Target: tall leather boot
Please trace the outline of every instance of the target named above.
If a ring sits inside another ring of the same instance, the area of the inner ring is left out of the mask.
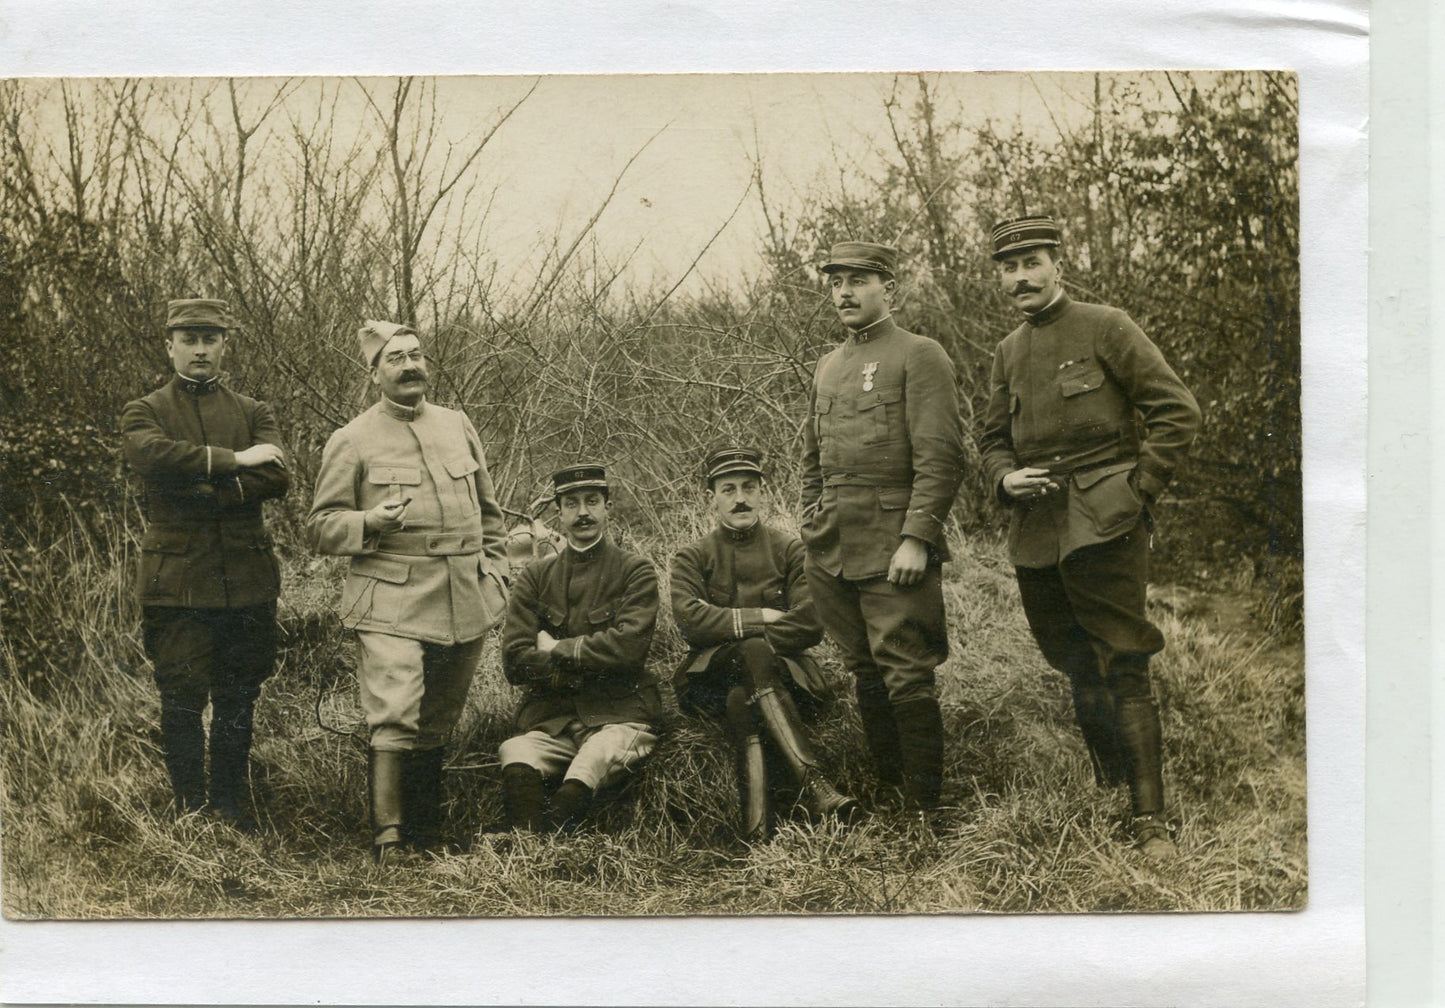
[[[502,769],[502,796],[506,828],[539,832],[547,829],[545,788],[542,774],[535,767],[522,763],[510,763]]]
[[[570,778],[565,780],[552,796],[552,807],[551,824],[552,828],[568,833],[573,832],[582,821],[593,800],[593,789],[578,779]]]
[[[1118,733],[1128,764],[1133,817],[1131,825],[1138,849],[1152,860],[1169,860],[1177,854],[1164,813],[1164,793],[1162,777],[1162,737],[1157,708],[1151,696],[1126,697],[1118,703]]]
[[[885,686],[881,680],[860,680],[855,680],[855,693],[865,738],[880,783],[894,787],[902,787],[902,759],[898,728],[894,718],[894,711]]]
[[[930,811],[937,807],[941,793],[943,769],[943,741],[941,711],[936,698],[924,697],[894,705],[893,715],[897,725],[902,762],[905,797],[912,808]]]
[[[739,780],[740,802],[742,813],[742,833],[744,840],[751,843],[765,841],[771,832],[771,805],[765,756],[761,737],[754,732],[743,740],[739,756]]]
[[[406,837],[414,850],[423,853],[441,846],[442,803],[444,798],[443,777],[444,749],[438,748],[409,751],[405,755],[402,796]]]
[[[160,721],[163,760],[171,783],[177,817],[200,810],[205,806],[207,794],[205,761],[206,742],[199,712],[166,703],[163,698]]]
[[[753,698],[768,733],[802,791],[804,802],[815,816],[835,815],[846,819],[856,814],[858,807],[855,800],[839,792],[822,775],[821,764],[803,725],[792,697],[785,689],[768,686],[754,693]]]
[[[369,749],[369,781],[372,839],[372,858],[378,864],[392,863],[401,859],[405,851],[405,823],[403,797],[403,770],[406,753],[397,751]]]
[[[213,714],[210,737],[209,807],[216,816],[240,829],[251,830],[256,826],[251,811],[251,797],[249,781],[249,758],[253,729],[253,707],[245,702],[215,708],[213,700]]]
[[[773,803],[771,784],[776,775],[769,772],[769,758],[759,733],[758,714],[750,698],[750,690],[742,685],[731,685],[725,698],[725,711],[728,734],[736,759],[736,773],[741,814],[741,835],[746,842],[761,842],[771,833]]]
[[[1107,687],[1098,678],[1096,671],[1090,670],[1087,676],[1071,677],[1072,697],[1076,720],[1090,757],[1097,787],[1112,787],[1124,782],[1128,776],[1124,753],[1118,739],[1113,698]]]

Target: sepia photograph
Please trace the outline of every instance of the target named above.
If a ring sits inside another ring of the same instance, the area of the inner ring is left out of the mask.
[[[1139,71],[342,77],[18,78],[0,81],[0,520],[0,706],[0,908],[9,920],[794,916],[1300,911],[1310,904],[1306,787],[1299,80],[1285,69]]]

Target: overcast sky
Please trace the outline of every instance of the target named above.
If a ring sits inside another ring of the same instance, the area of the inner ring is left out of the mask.
[[[526,289],[537,276],[538,249],[560,234],[565,245],[593,216],[631,157],[640,152],[594,232],[598,257],[615,264],[629,257],[626,283],[670,283],[681,275],[742,201],[740,210],[698,265],[697,280],[720,280],[753,272],[759,261],[761,217],[756,193],[748,193],[754,157],[761,159],[770,202],[789,210],[802,193],[837,185],[850,160],[870,173],[883,163],[877,148],[891,145],[884,104],[895,87],[906,110],[918,94],[913,79],[886,74],[477,77],[435,77],[442,140],[464,145],[484,132],[535,84],[535,90],[497,133],[476,163],[477,194],[467,213],[439,217],[439,228],[475,227],[465,240],[497,260],[500,289]],[[288,96],[251,143],[253,171],[292,163],[292,122],[314,132],[319,104],[336,103],[327,130],[342,149],[359,137],[367,150],[378,150],[383,138],[363,86],[386,108],[395,85],[393,79],[252,78],[239,87],[245,116],[252,122],[282,88]],[[1092,74],[976,73],[929,76],[941,120],[972,126],[989,119],[1045,136],[1086,114],[1093,87]],[[64,124],[54,82],[32,81],[36,126],[48,135],[58,161],[66,157]],[[158,82],[170,103],[211,92],[212,114],[224,130],[230,115],[227,92],[219,81],[173,78]],[[174,127],[174,113],[155,112],[147,128],[158,139]],[[104,95],[111,82],[70,82],[75,95]],[[192,156],[215,157],[214,141]]]

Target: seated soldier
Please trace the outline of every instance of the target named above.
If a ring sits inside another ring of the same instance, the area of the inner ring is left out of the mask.
[[[763,840],[770,830],[768,763],[780,761],[811,814],[850,817],[857,811],[856,801],[837,792],[822,773],[820,761],[800,716],[799,708],[814,716],[827,687],[815,662],[805,651],[823,638],[804,574],[804,547],[798,538],[763,525],[760,516],[763,476],[757,451],[729,446],[711,453],[703,466],[710,506],[719,520],[716,530],[678,551],[671,565],[671,601],[676,624],[693,649],[674,680],[681,706],[726,720],[738,757],[744,836]],[[765,759],[764,735],[770,741],[775,759]]]
[[[648,560],[617,547],[605,537],[611,505],[604,467],[581,464],[553,474],[554,495],[567,545],[561,552],[535,560],[524,567],[513,585],[502,642],[504,673],[508,681],[527,690],[516,720],[521,733],[503,742],[499,750],[506,821],[498,829],[575,829],[599,789],[624,777],[654,750],[662,708],[656,680],[644,671],[659,606],[657,575]],[[563,780],[549,800],[545,782],[559,777]]]

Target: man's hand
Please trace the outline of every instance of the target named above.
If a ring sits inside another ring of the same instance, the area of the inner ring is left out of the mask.
[[[904,536],[902,542],[891,558],[887,580],[902,587],[911,586],[921,581],[927,566],[928,554],[927,546],[923,541],[911,536]]]
[[[1006,474],[1002,480],[1003,490],[1014,500],[1029,500],[1043,497],[1060,488],[1051,478],[1047,469],[1032,467],[1025,467]]]
[[[399,531],[404,528],[403,512],[410,501],[408,499],[383,502],[366,511],[364,519],[364,527],[368,534],[384,534]]]
[[[543,630],[538,632],[536,645],[539,651],[546,653],[550,653],[557,645],[560,642],[547,631]]]
[[[285,457],[281,449],[273,444],[261,443],[235,453],[235,461],[239,468],[251,468],[272,463],[285,467]]]
[[[786,615],[784,611],[773,608],[762,608],[760,611],[764,624],[770,624],[775,623]]]

